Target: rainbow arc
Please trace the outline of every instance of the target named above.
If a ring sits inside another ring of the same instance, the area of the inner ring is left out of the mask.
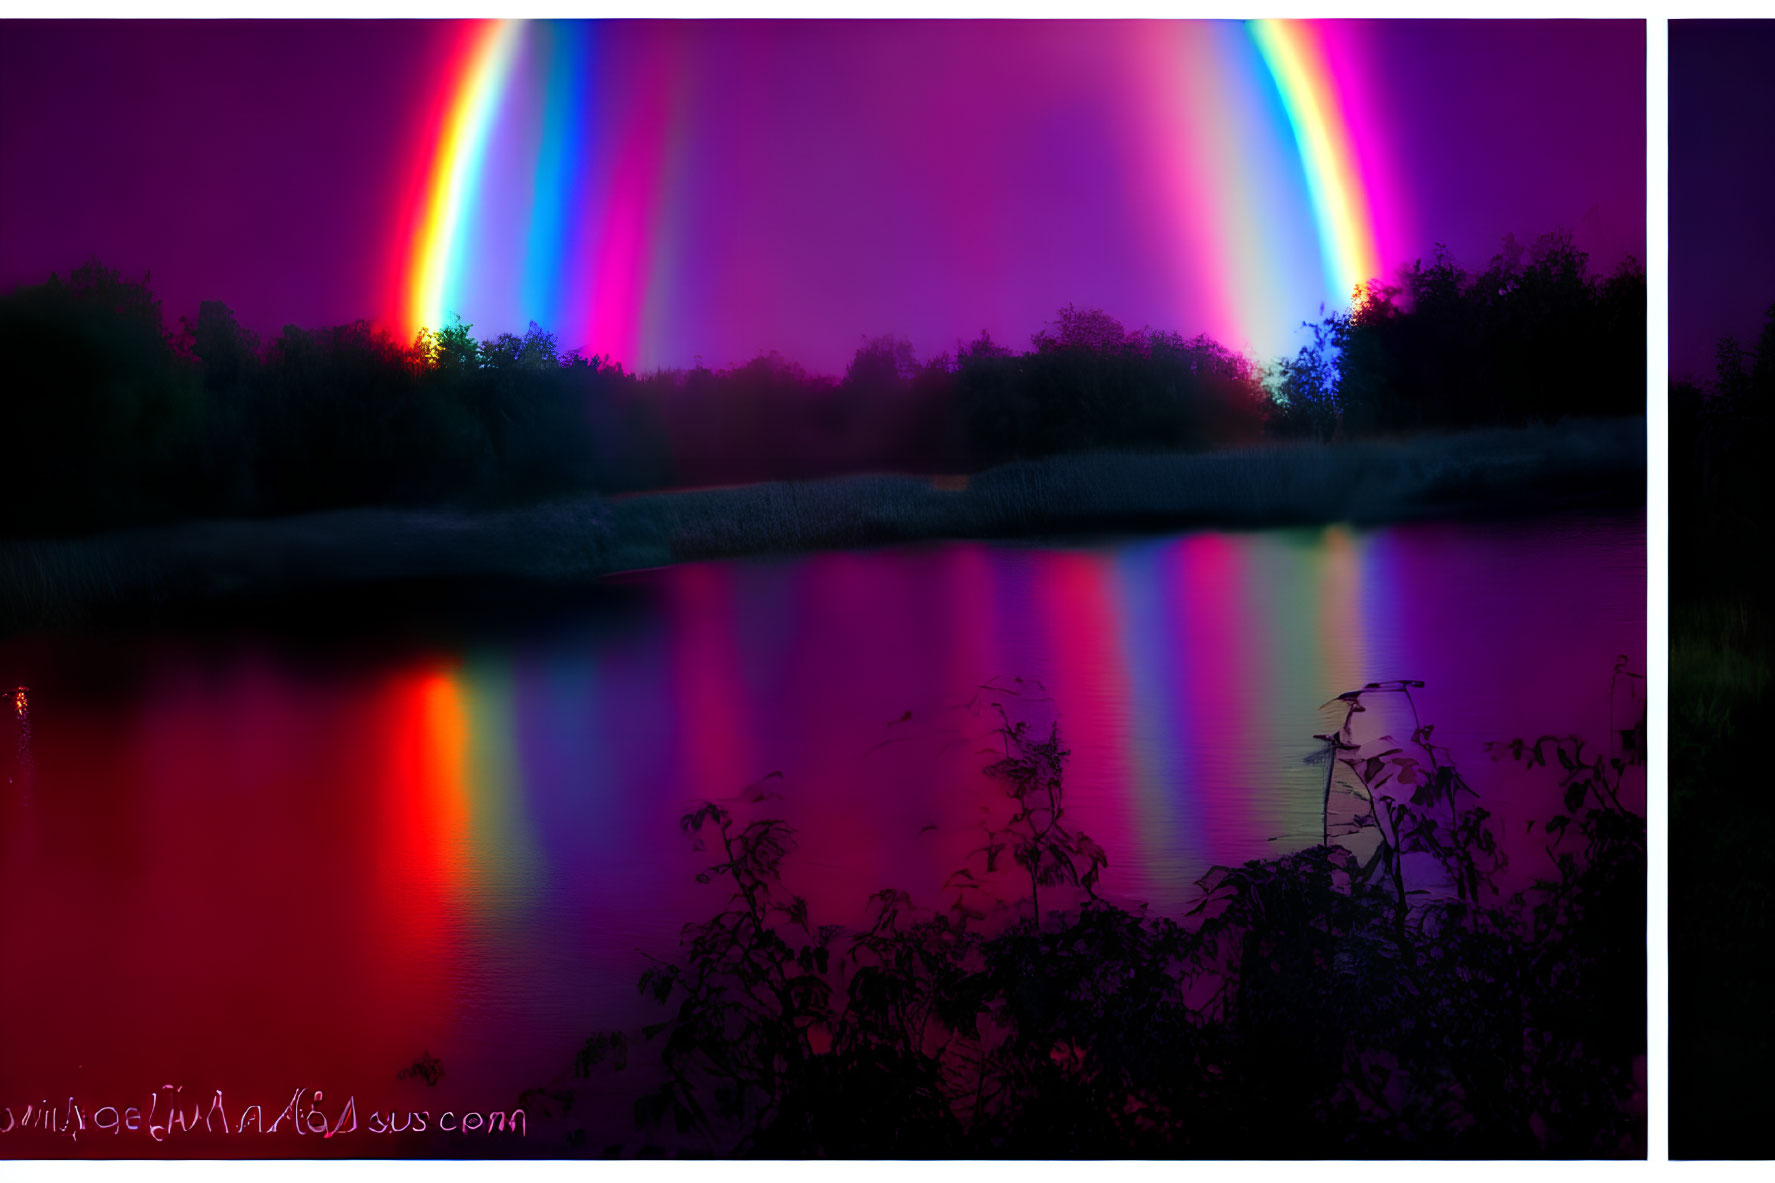
[[[443,327],[451,313],[497,307],[500,330],[537,321],[564,341],[636,366],[663,361],[660,339],[693,340],[698,325],[661,322],[725,314],[705,293],[736,289],[730,278],[681,274],[690,264],[677,246],[709,210],[687,128],[731,117],[719,92],[696,94],[693,51],[711,52],[709,36],[676,28],[624,29],[621,52],[606,47],[607,27],[594,22],[491,21],[465,25],[462,47],[442,84],[450,97],[428,143],[422,204],[403,231],[409,246],[401,276],[403,330]],[[1374,196],[1379,133],[1352,112],[1354,70],[1340,65],[1338,47],[1361,34],[1324,21],[1181,22],[1157,39],[1144,24],[1093,27],[1130,65],[1099,80],[1109,99],[1163,142],[1147,159],[1129,159],[1120,176],[1131,205],[1147,190],[1161,194],[1155,218],[1171,222],[1169,261],[1178,288],[1207,279],[1217,310],[1174,327],[1206,331],[1265,360],[1289,348],[1294,330],[1322,304],[1343,305],[1382,269]],[[983,204],[975,199],[938,214],[958,223],[933,229],[956,241]],[[794,276],[753,276],[747,280],[780,293]],[[754,30],[736,38],[732,52],[760,52]],[[985,41],[1001,34],[988,27],[968,34]],[[701,292],[693,313],[681,294]]]

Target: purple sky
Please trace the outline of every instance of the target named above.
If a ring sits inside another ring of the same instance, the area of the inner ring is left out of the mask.
[[[1672,21],[1669,30],[1670,369],[1674,377],[1711,378],[1718,339],[1731,335],[1748,348],[1760,331],[1764,312],[1775,300],[1775,21]]]
[[[390,262],[458,33],[435,22],[8,22],[0,28],[0,286],[38,281],[94,255],[132,275],[150,271],[171,323],[209,297],[227,301],[253,329],[397,318]],[[1446,241],[1469,267],[1483,266],[1507,230],[1525,240],[1565,224],[1606,271],[1626,252],[1644,257],[1644,31],[1642,22],[1416,22],[1363,22],[1357,38],[1374,74],[1361,138],[1382,148],[1396,179],[1389,267]],[[839,369],[862,332],[910,334],[922,354],[986,327],[1017,345],[1063,302],[1096,303],[1128,322],[1193,332],[1211,326],[1150,275],[1150,257],[1124,191],[1094,191],[1075,165],[1037,158],[1052,145],[1035,135],[1007,138],[966,170],[967,200],[984,209],[1015,207],[1026,221],[1064,235],[1069,220],[1100,238],[1054,245],[1052,276],[1039,253],[1004,265],[999,275],[937,279],[971,286],[946,301],[916,287],[904,262],[927,252],[931,233],[960,234],[941,209],[869,211],[881,276],[861,274],[841,299],[788,271],[773,278],[775,320],[760,305],[702,309],[698,318],[662,331],[674,364],[698,354],[719,365],[771,346],[818,369]],[[816,163],[822,169],[868,176],[882,150],[901,151],[941,189],[945,168],[918,146],[954,142],[954,112],[908,103],[889,147],[837,134]],[[774,54],[775,77],[722,70],[729,112],[763,112],[794,88],[795,62]],[[746,202],[708,203],[687,242],[744,238],[746,227],[713,224],[746,217]],[[845,34],[830,27],[812,42],[843,53]],[[1000,70],[1023,50],[1007,24]],[[1049,196],[1028,179],[1070,170]],[[1101,237],[1126,222],[1127,241]],[[695,290],[693,272],[677,288]]]
[[[420,133],[423,96],[444,62],[436,26],[395,22],[166,22],[6,22],[0,34],[0,284],[38,281],[94,255],[132,275],[151,270],[169,319],[194,312],[200,299],[224,299],[254,328],[335,323],[376,314],[377,293],[365,289],[400,214],[398,178],[411,153],[401,142]]]

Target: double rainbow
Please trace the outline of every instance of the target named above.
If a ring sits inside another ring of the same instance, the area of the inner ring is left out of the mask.
[[[467,303],[498,308],[511,329],[533,319],[576,345],[629,363],[689,360],[657,356],[667,325],[676,340],[695,340],[694,314],[668,294],[694,286],[678,275],[675,245],[701,215],[703,197],[679,176],[689,127],[719,111],[691,106],[695,79],[676,29],[658,30],[621,54],[601,52],[604,25],[498,21],[469,25],[444,87],[451,97],[432,132],[421,205],[406,230],[400,317],[407,332],[440,327]],[[1346,24],[1267,20],[1171,26],[1175,36],[1154,38],[1148,25],[1093,30],[1151,64],[1102,83],[1168,147],[1127,164],[1128,185],[1161,192],[1176,288],[1207,278],[1219,309],[1200,324],[1180,315],[1178,327],[1202,328],[1265,359],[1289,348],[1294,328],[1320,304],[1343,304],[1381,271],[1373,189],[1382,179],[1352,130],[1361,121],[1364,149],[1374,145],[1373,120],[1362,121],[1346,47],[1361,31]],[[476,229],[487,224],[522,228],[497,235]],[[491,165],[495,146],[505,153],[506,167]]]

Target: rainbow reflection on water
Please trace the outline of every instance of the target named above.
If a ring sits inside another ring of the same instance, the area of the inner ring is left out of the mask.
[[[929,897],[978,843],[995,700],[1019,717],[1058,721],[1068,748],[1068,820],[1107,849],[1106,894],[1176,911],[1208,866],[1280,854],[1320,840],[1323,767],[1309,762],[1332,695],[1383,678],[1423,679],[1416,701],[1509,835],[1554,802],[1481,756],[1483,742],[1525,733],[1605,734],[1616,655],[1644,669],[1644,520],[1627,517],[1513,524],[1214,533],[1060,548],[951,544],[680,567],[626,577],[582,612],[530,632],[395,644],[352,640],[328,651],[269,638],[108,640],[86,654],[41,643],[0,653],[34,691],[35,790],[0,801],[0,898],[32,903],[0,911],[0,963],[37,968],[0,977],[0,1090],[117,1095],[168,1079],[266,1096],[302,1083],[392,1104],[393,1073],[427,1050],[449,1066],[432,1105],[501,1103],[565,1063],[588,1031],[650,1018],[633,986],[650,953],[670,953],[684,922],[708,914],[720,888],[700,886],[677,819],[702,797],[743,804],[743,788],[776,771],[769,808],[799,829],[787,876],[821,921],[855,921],[870,893],[890,885]]]

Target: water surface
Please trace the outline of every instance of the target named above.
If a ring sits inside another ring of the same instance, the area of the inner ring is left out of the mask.
[[[512,1107],[520,1089],[556,1076],[591,1029],[656,1018],[633,989],[648,954],[672,955],[680,926],[718,904],[676,822],[700,797],[735,798],[770,772],[768,809],[800,828],[791,875],[821,921],[854,921],[871,891],[894,885],[926,900],[979,843],[997,703],[1040,726],[1057,719],[1069,750],[1070,818],[1109,851],[1105,893],[1175,911],[1209,865],[1274,856],[1318,841],[1323,774],[1311,735],[1337,723],[1325,700],[1374,679],[1424,679],[1417,703],[1510,833],[1557,810],[1553,786],[1484,759],[1484,741],[1553,732],[1605,738],[1633,706],[1609,687],[1618,654],[1645,668],[1643,518],[1631,515],[1503,523],[1195,534],[1062,547],[950,544],[675,567],[626,577],[544,624],[492,618],[416,638],[414,629],[359,630],[330,642],[250,631],[17,639],[0,644],[0,683],[30,685],[28,737],[6,745],[0,839],[0,1104],[140,1105],[162,1083],[276,1111],[302,1086],[371,1110]],[[330,1153],[496,1153],[493,1139],[336,1139]],[[0,1144],[0,1154],[149,1153],[137,1134]],[[311,1154],[282,1135],[248,1144],[180,1134],[186,1153]],[[424,1050],[446,1066],[436,1089],[394,1075]],[[610,1092],[605,1125],[627,1120]]]

